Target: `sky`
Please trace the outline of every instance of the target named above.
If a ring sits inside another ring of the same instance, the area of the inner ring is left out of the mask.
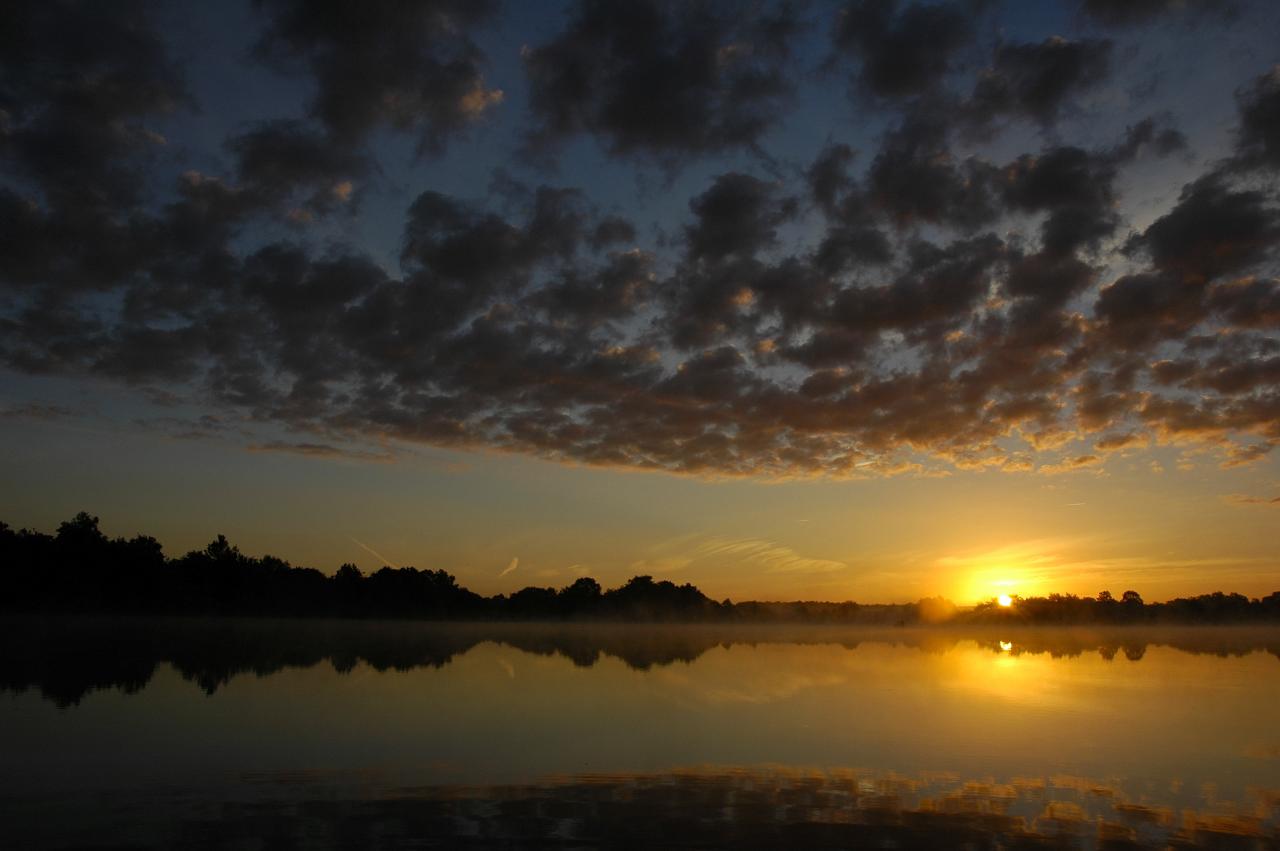
[[[1227,589],[1259,597],[1280,588],[1280,165],[1280,5],[1242,0],[1062,0],[1058,2],[500,2],[413,0],[395,4],[128,2],[104,4],[16,0],[0,9],[0,521],[45,531],[85,509],[112,535],[154,534],[175,557],[223,533],[243,550],[332,571],[343,563],[443,568],[481,594],[567,584],[587,574],[610,588],[639,573],[697,585],[714,598],[909,601],[939,594],[965,604],[999,595],[1137,590],[1151,600]]]

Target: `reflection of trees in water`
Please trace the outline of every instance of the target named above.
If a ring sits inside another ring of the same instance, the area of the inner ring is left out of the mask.
[[[406,788],[358,778],[359,797],[353,797],[349,778],[316,774],[255,775],[211,808],[198,797],[176,796],[170,809],[149,807],[148,817],[161,823],[146,830],[162,847],[178,830],[184,840],[209,848],[252,842],[277,847],[632,848],[808,848],[1009,849],[1274,848],[1279,841],[1280,790],[1253,790],[1246,801],[1223,803],[1198,792],[1152,804],[1111,784],[1076,777],[1014,778],[1000,783],[935,772],[914,777],[880,776],[852,770],[716,769],[554,778],[535,784],[492,787],[427,786]]]
[[[1262,650],[1280,658],[1280,630],[1236,627],[1016,629],[860,629],[819,627],[676,625],[453,624],[449,625],[386,621],[336,621],[244,619],[190,619],[0,618],[0,689],[19,691],[35,688],[62,707],[78,703],[89,691],[114,687],[131,694],[145,687],[160,664],[168,663],[210,695],[235,676],[250,673],[263,676],[291,667],[304,669],[327,661],[341,674],[364,662],[379,671],[443,666],[483,641],[498,642],[528,653],[565,658],[584,668],[610,656],[637,670],[694,661],[714,647],[765,644],[832,644],[851,651],[864,643],[885,643],[940,654],[967,640],[993,653],[1048,654],[1056,658],[1096,652],[1106,659],[1141,660],[1149,646],[1165,646],[1192,653],[1234,657]]]

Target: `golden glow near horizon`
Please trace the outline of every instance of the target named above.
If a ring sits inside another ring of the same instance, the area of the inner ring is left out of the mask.
[[[153,535],[172,557],[203,547],[219,533],[249,555],[271,554],[330,573],[349,560],[370,573],[385,563],[362,543],[397,565],[447,570],[465,587],[485,595],[513,593],[527,586],[563,588],[585,574],[612,588],[639,574],[696,586],[715,600],[851,600],[863,603],[901,603],[939,596],[965,607],[1005,595],[1024,599],[1058,593],[1086,596],[1135,590],[1148,602],[1225,590],[1259,598],[1280,589],[1280,547],[1274,532],[1279,507],[1225,497],[1221,494],[1268,493],[1280,474],[1280,457],[1228,471],[1209,464],[1183,470],[1170,458],[1162,475],[1149,472],[1138,460],[1114,459],[1099,473],[1046,477],[964,471],[950,477],[769,483],[716,481],[570,467],[527,458],[446,452],[379,465],[239,453],[208,446],[157,444],[132,435],[113,435],[109,453],[92,444],[64,446],[56,457],[64,472],[52,477],[38,453],[14,456],[5,485],[13,492],[0,521],[50,532],[81,509],[101,516],[103,532],[113,536]],[[190,463],[180,452],[198,452],[201,490],[183,489],[173,473]],[[9,446],[33,445],[40,435],[0,421]],[[123,497],[112,484],[125,477],[137,485]],[[271,486],[257,489],[245,486],[265,474]]]
[[[1002,594],[997,597],[998,604],[1002,607],[1011,607],[1013,603],[1013,600],[1011,596],[1006,594]]]

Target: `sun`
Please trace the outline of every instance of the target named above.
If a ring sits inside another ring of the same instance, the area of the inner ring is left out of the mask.
[[[1008,607],[1012,606],[1013,600],[1011,596],[1006,594],[1002,594],[996,599],[1000,607]]]

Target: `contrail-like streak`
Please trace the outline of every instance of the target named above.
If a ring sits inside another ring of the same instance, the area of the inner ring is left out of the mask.
[[[514,557],[506,568],[500,572],[498,578],[504,577],[517,569],[519,560],[518,557]]]
[[[390,561],[375,550],[369,546],[352,536],[349,536],[351,541],[377,558],[387,567],[393,567]]]

